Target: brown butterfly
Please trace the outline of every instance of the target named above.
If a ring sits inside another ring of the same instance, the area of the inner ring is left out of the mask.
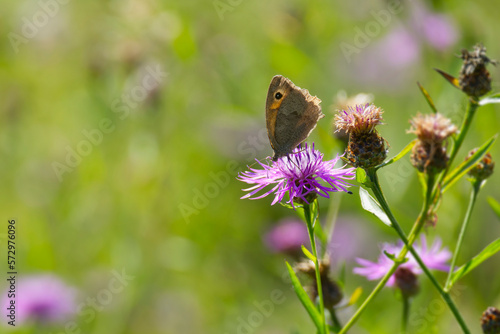
[[[279,158],[287,155],[308,137],[311,132],[316,126],[318,120],[325,116],[321,111],[320,105],[321,100],[315,96],[311,96],[307,90],[296,86],[288,79],[280,75],[273,76],[273,78],[269,87],[266,103],[266,122],[270,143],[274,153],[272,160],[275,161]]]

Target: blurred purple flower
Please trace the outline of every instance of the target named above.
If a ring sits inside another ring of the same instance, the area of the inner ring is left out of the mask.
[[[352,215],[347,216],[339,216],[336,220],[334,228],[329,242],[327,248],[331,264],[331,267],[335,267],[343,262],[351,262],[358,256],[373,254],[374,243],[371,242],[377,232],[373,230],[372,226],[359,217]]]
[[[269,231],[268,231],[264,237],[264,242],[270,250],[276,253],[284,253],[294,255],[301,252],[301,245],[309,245],[309,236],[305,224],[299,220],[291,218],[281,220],[281,221]]]
[[[404,68],[418,61],[420,57],[420,47],[418,41],[409,30],[402,26],[399,26],[392,30],[381,40],[377,46],[376,51],[380,58],[393,68]]]
[[[365,259],[357,258],[356,260],[361,267],[357,267],[353,269],[354,273],[364,276],[369,280],[376,280],[382,278],[390,269],[394,263],[394,262],[383,253],[383,250],[390,254],[397,256],[403,247],[403,243],[401,241],[396,245],[385,243],[382,248],[382,252],[377,262],[372,262]],[[419,255],[426,266],[430,269],[445,271],[449,270],[449,266],[445,264],[451,257],[451,252],[446,248],[441,249],[441,240],[437,237],[429,248],[424,234],[420,239],[420,245],[416,244],[414,248]],[[413,274],[418,275],[422,273],[421,268],[411,254],[407,253],[408,261],[399,266],[410,270]],[[395,282],[395,275],[392,275],[388,281],[386,286],[393,286]]]
[[[76,307],[75,300],[76,290],[69,287],[57,277],[53,275],[46,274],[20,278],[16,285],[16,295],[15,300],[16,304],[16,322],[20,324],[24,323],[29,320],[43,323],[58,322],[63,322],[72,316],[76,311]],[[9,307],[12,298],[8,298],[8,292],[5,292],[2,298],[2,309],[5,310]],[[7,321],[11,320],[7,317]]]
[[[458,33],[454,25],[448,17],[444,15],[440,14],[433,14],[429,13],[422,21],[423,35],[429,44],[438,50],[442,51],[449,48],[450,46],[454,45],[458,38]]]
[[[425,4],[417,0],[413,5],[412,25],[415,32],[420,36],[430,45],[437,50],[442,51],[447,49],[456,43],[458,39],[459,33],[455,25],[449,16],[433,12],[427,8]]]
[[[375,84],[380,88],[397,89],[401,89],[412,75],[412,70],[415,64],[419,61],[421,54],[421,48],[418,39],[403,24],[395,24],[386,35],[369,46],[355,58],[351,66],[356,75],[352,77],[358,82],[371,85]]]
[[[335,159],[327,161],[323,161],[323,154],[314,149],[314,143],[312,147],[306,144],[303,149],[300,145],[292,151],[289,155],[280,158],[270,166],[257,161],[263,169],[259,169],[249,168],[249,170],[239,174],[238,180],[245,182],[254,186],[243,190],[250,192],[240,199],[260,199],[274,192],[275,196],[272,205],[282,201],[286,193],[289,192],[289,203],[293,205],[293,201],[298,199],[308,204],[310,200],[310,196],[320,195],[329,199],[329,192],[348,191],[346,188],[352,186],[344,180],[355,178],[355,168],[333,168],[340,158],[337,154]],[[255,194],[270,185],[273,185],[272,189],[257,197],[250,198]],[[320,183],[320,179],[328,184],[328,186]]]

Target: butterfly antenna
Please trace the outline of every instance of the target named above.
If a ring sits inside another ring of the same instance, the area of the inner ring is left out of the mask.
[[[258,163],[262,163],[262,161],[257,159],[256,160],[258,161],[256,161],[250,165],[249,166],[247,165],[248,168],[250,168],[256,164]],[[265,157],[267,158],[263,158],[267,160],[267,162],[269,161],[269,157]],[[268,165],[269,167],[269,164]]]

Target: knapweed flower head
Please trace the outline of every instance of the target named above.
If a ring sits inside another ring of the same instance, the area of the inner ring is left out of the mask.
[[[302,254],[301,246],[309,244],[309,237],[307,229],[303,222],[294,218],[287,218],[281,221],[265,234],[264,241],[267,246],[272,252],[289,254],[295,256]]]
[[[484,157],[474,167],[469,170],[468,174],[474,179],[480,181],[484,180],[488,178],[493,174],[495,163],[492,159],[491,153],[486,153]],[[466,158],[467,161],[473,154],[477,152],[478,148],[474,148],[476,149],[471,150]]]
[[[340,160],[340,156],[328,161],[323,161],[323,154],[306,143],[303,149],[300,145],[296,148],[288,155],[280,158],[269,166],[259,161],[258,162],[263,169],[259,169],[249,168],[249,171],[242,172],[237,176],[239,180],[254,186],[243,190],[250,192],[241,199],[260,199],[274,192],[274,198],[272,205],[282,201],[286,193],[290,195],[287,203],[291,204],[295,201],[302,203],[309,203],[319,195],[328,198],[330,192],[336,192],[341,191],[348,192],[347,188],[352,185],[345,181],[355,178],[355,172],[353,168],[335,168],[336,163]],[[252,197],[269,186],[273,187],[256,197]]]
[[[500,333],[500,310],[494,307],[488,307],[486,311],[483,312],[481,319],[481,326],[484,334],[496,334]]]
[[[340,130],[344,130],[348,133],[361,133],[372,132],[376,125],[382,124],[382,114],[383,112],[381,108],[377,107],[373,104],[365,103],[347,107],[347,109],[341,110],[339,112],[335,117],[335,123],[338,131]]]
[[[22,324],[28,321],[32,321],[40,323],[50,323],[63,322],[69,319],[76,311],[76,306],[75,299],[76,291],[68,286],[56,276],[47,274],[45,275],[39,275],[21,278],[17,283],[16,300],[16,322]],[[12,299],[8,297],[8,293],[5,292],[1,304],[4,311],[8,308]]]
[[[445,144],[446,140],[457,131],[456,126],[447,118],[438,113],[433,114],[428,114],[424,115],[420,114],[410,120],[411,128],[406,132],[416,134],[418,138],[418,142],[414,145],[410,159],[413,166],[421,172],[432,173],[437,173],[446,168],[449,158]]]
[[[383,277],[391,268],[394,263],[384,252],[397,256],[403,248],[403,243],[399,242],[397,245],[385,243],[382,248],[382,252],[376,263],[365,259],[357,258],[356,261],[362,267],[357,267],[353,269],[354,273],[364,276],[369,280],[377,280]],[[436,238],[432,245],[428,246],[425,236],[421,236],[419,244],[414,245],[414,248],[426,266],[430,269],[446,271],[450,268],[446,263],[451,257],[451,252],[445,248],[441,248],[441,240]],[[413,274],[418,275],[423,273],[419,265],[412,255],[408,255],[408,261],[399,266],[410,270]],[[392,275],[387,282],[386,286],[394,286],[396,282],[396,275]]]
[[[385,147],[385,141],[378,133],[375,129],[376,125],[382,124],[382,109],[372,104],[366,103],[349,107],[345,110],[339,111],[335,118],[335,123],[338,131],[343,130],[349,134],[349,142],[346,151],[346,157],[352,167],[358,167],[367,168],[375,166],[383,162],[387,155],[387,151]]]
[[[431,144],[441,144],[450,136],[457,132],[457,128],[450,120],[439,113],[423,115],[419,113],[417,116],[410,120],[411,128],[406,132],[416,134],[419,140]]]
[[[347,109],[352,105],[363,105],[370,104],[374,98],[373,94],[363,93],[359,93],[355,95],[348,96],[345,90],[340,90],[337,94],[333,108],[335,113],[339,110],[343,110]],[[334,130],[333,133],[336,138],[340,140],[346,144],[348,143],[349,135],[345,129],[337,129],[334,119],[333,126]]]

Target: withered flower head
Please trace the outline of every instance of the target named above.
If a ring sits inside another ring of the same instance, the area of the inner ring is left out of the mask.
[[[484,334],[496,334],[500,333],[500,312],[497,308],[493,307],[488,307],[488,309],[482,313],[481,322],[482,329]]]
[[[449,158],[444,144],[445,140],[457,131],[456,126],[447,118],[438,113],[434,114],[426,115],[419,114],[410,121],[411,127],[407,133],[414,133],[418,136],[418,141],[412,149],[411,162],[420,172],[436,173],[446,168]]]
[[[419,140],[423,142],[440,144],[444,142],[447,138],[456,132],[457,130],[456,126],[451,122],[451,120],[443,116],[439,112],[434,114],[427,114],[425,115],[419,114],[410,121],[411,127],[407,132],[416,134]]]
[[[346,153],[346,157],[352,166],[357,167],[367,168],[375,166],[383,162],[387,155],[387,151],[385,147],[385,141],[378,133],[375,129],[376,125],[382,124],[382,109],[372,104],[361,104],[339,111],[335,118],[335,123],[338,131],[343,130],[349,134],[349,141]]]
[[[491,90],[491,79],[490,74],[485,66],[489,63],[496,65],[497,61],[489,59],[486,55],[486,49],[483,45],[479,44],[474,46],[474,50],[470,53],[467,49],[462,49],[461,54],[463,61],[462,67],[460,71],[459,82],[460,89],[468,95],[474,97],[479,97],[487,93]]]
[[[468,174],[473,178],[479,181],[485,180],[493,174],[495,164],[490,153],[487,153],[482,160],[477,163],[474,167],[469,170]],[[477,147],[476,149],[471,150],[466,158],[466,160],[470,158],[473,154],[477,152]]]

